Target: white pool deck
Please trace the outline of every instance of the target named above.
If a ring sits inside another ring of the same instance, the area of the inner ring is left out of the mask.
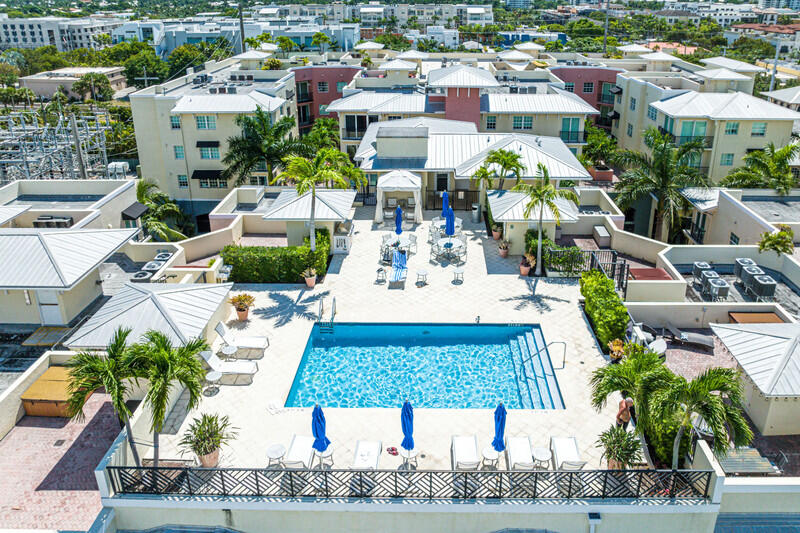
[[[277,442],[288,446],[293,434],[311,435],[311,408],[284,408],[321,300],[325,299],[327,317],[333,296],[337,304],[337,322],[474,322],[479,315],[482,323],[540,323],[546,340],[567,342],[566,364],[556,374],[566,408],[562,410],[508,410],[506,435],[532,435],[537,446],[547,447],[551,436],[576,436],[586,468],[601,468],[601,452],[595,445],[598,435],[615,421],[616,405],[609,405],[599,414],[590,407],[589,379],[593,370],[606,363],[579,308],[577,280],[521,278],[517,267],[520,257],[499,258],[495,241],[485,236],[484,225],[464,221],[464,232],[469,238],[463,285],[453,285],[453,267],[429,264],[428,222],[412,229],[418,236],[418,253],[409,257],[409,276],[404,290],[394,290],[376,282],[381,234],[394,229],[375,226],[371,219],[375,208],[356,208],[354,241],[350,255],[335,257],[324,283],[310,290],[300,286],[238,285],[233,289],[252,293],[257,299],[246,325],[232,319],[229,327],[247,335],[268,335],[271,342],[252,384],[245,386],[222,386],[216,395],[204,397],[199,407],[187,415],[180,404],[173,410],[161,439],[161,458],[179,458],[176,443],[192,419],[202,412],[226,414],[238,429],[238,437],[222,451],[221,467],[263,467],[267,465],[266,449]],[[386,447],[398,447],[402,439],[399,404],[396,408],[325,408],[328,435],[334,448],[334,468],[350,468],[357,440],[377,440],[384,444],[378,468],[397,469],[401,460],[385,452]],[[492,409],[416,409],[414,438],[420,454],[419,469],[451,469],[450,443],[453,435],[477,435],[480,449],[490,444],[494,429]],[[428,286],[418,288],[415,284],[417,268],[428,270]],[[561,366],[561,348],[551,347],[554,367]],[[424,212],[427,222],[436,213]]]

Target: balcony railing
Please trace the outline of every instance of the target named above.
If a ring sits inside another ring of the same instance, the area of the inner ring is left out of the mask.
[[[707,149],[710,149],[713,143],[714,136],[699,136],[695,135],[685,136],[677,136],[669,132],[663,128],[659,126],[659,131],[663,134],[667,134],[671,136],[675,145],[678,146],[697,140],[702,141],[703,147]]]
[[[598,117],[595,119],[595,123],[598,127],[602,127],[609,128],[613,125],[613,120],[608,116],[605,117]]]
[[[587,138],[587,132],[583,131],[560,131],[560,138],[566,143],[585,143]]]
[[[298,92],[297,98],[297,102],[300,103],[304,103],[312,101],[313,98],[311,93],[305,92]]]
[[[158,495],[264,497],[306,497],[318,499],[351,498],[395,498],[425,500],[525,499],[555,499],[559,500],[582,499],[708,499],[712,471],[688,470],[592,470],[570,471],[453,471],[347,470],[338,469],[324,470],[164,467],[129,467],[107,466],[112,491],[118,495],[135,494]]]
[[[599,103],[604,104],[614,104],[615,100],[615,95],[611,94],[601,94],[599,99]]]
[[[699,227],[696,223],[692,222],[689,233],[692,239],[699,244],[703,243],[706,231],[704,227]]]
[[[347,140],[360,140],[364,135],[366,131],[356,130],[349,130],[345,129],[347,130],[343,130],[342,139]]]

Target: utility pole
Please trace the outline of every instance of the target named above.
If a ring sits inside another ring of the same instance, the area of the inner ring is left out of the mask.
[[[605,19],[604,35],[603,42],[603,52],[604,56],[607,55],[607,47],[608,25],[608,13],[610,4],[610,0],[606,0]],[[602,2],[602,0],[599,1]]]
[[[780,47],[780,42],[777,42],[775,46],[776,48],[776,52],[774,60],[769,89],[769,91],[773,91],[775,85],[777,69],[777,65],[779,57]]]
[[[147,76],[147,72],[146,65],[143,65],[143,76],[134,78],[135,80],[139,80],[144,81],[145,87],[146,89],[149,85],[149,81],[151,80],[158,81],[158,77],[149,77]]]
[[[245,36],[243,19],[242,4],[242,0],[240,0],[238,4],[239,29],[240,31],[240,53],[244,53],[246,51]]]
[[[83,154],[80,141],[75,115],[73,112],[70,116],[70,121],[75,147],[78,162],[80,178],[85,180],[88,179],[85,164],[83,158]]]

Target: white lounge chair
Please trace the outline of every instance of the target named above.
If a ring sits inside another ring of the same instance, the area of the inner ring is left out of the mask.
[[[576,438],[574,437],[551,437],[550,448],[552,453],[554,469],[559,470],[581,470],[587,463],[581,460]]]
[[[252,383],[254,374],[258,371],[258,366],[256,362],[252,361],[221,361],[212,351],[202,351],[200,355],[212,371],[220,372],[222,376],[220,383],[231,385],[243,385]]]
[[[451,460],[453,470],[477,470],[480,465],[480,458],[478,450],[478,444],[476,435],[470,436],[453,436],[451,446]]]
[[[283,466],[288,469],[310,469],[313,463],[314,453],[313,445],[314,441],[314,437],[294,434],[289,447],[282,461]]]
[[[530,444],[528,437],[508,437],[506,440],[506,462],[510,470],[533,470],[535,467]]]
[[[397,205],[397,198],[388,198],[386,202],[387,207],[383,211],[384,219],[393,219]]]
[[[354,454],[353,464],[352,468],[358,470],[377,469],[380,456],[382,449],[382,442],[378,441],[373,441],[357,440],[356,447]]]
[[[223,322],[219,322],[215,328],[215,330],[220,336],[225,344],[229,346],[235,346],[237,349],[237,357],[252,358],[259,358],[263,356],[264,352],[269,345],[269,339],[265,336],[234,336],[231,331],[227,328]]]

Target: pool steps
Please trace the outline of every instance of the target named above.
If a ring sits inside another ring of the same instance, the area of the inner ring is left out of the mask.
[[[509,339],[516,378],[523,408],[528,409],[545,409],[564,408],[560,401],[554,403],[552,391],[559,391],[553,368],[548,356],[544,338],[539,328]]]

